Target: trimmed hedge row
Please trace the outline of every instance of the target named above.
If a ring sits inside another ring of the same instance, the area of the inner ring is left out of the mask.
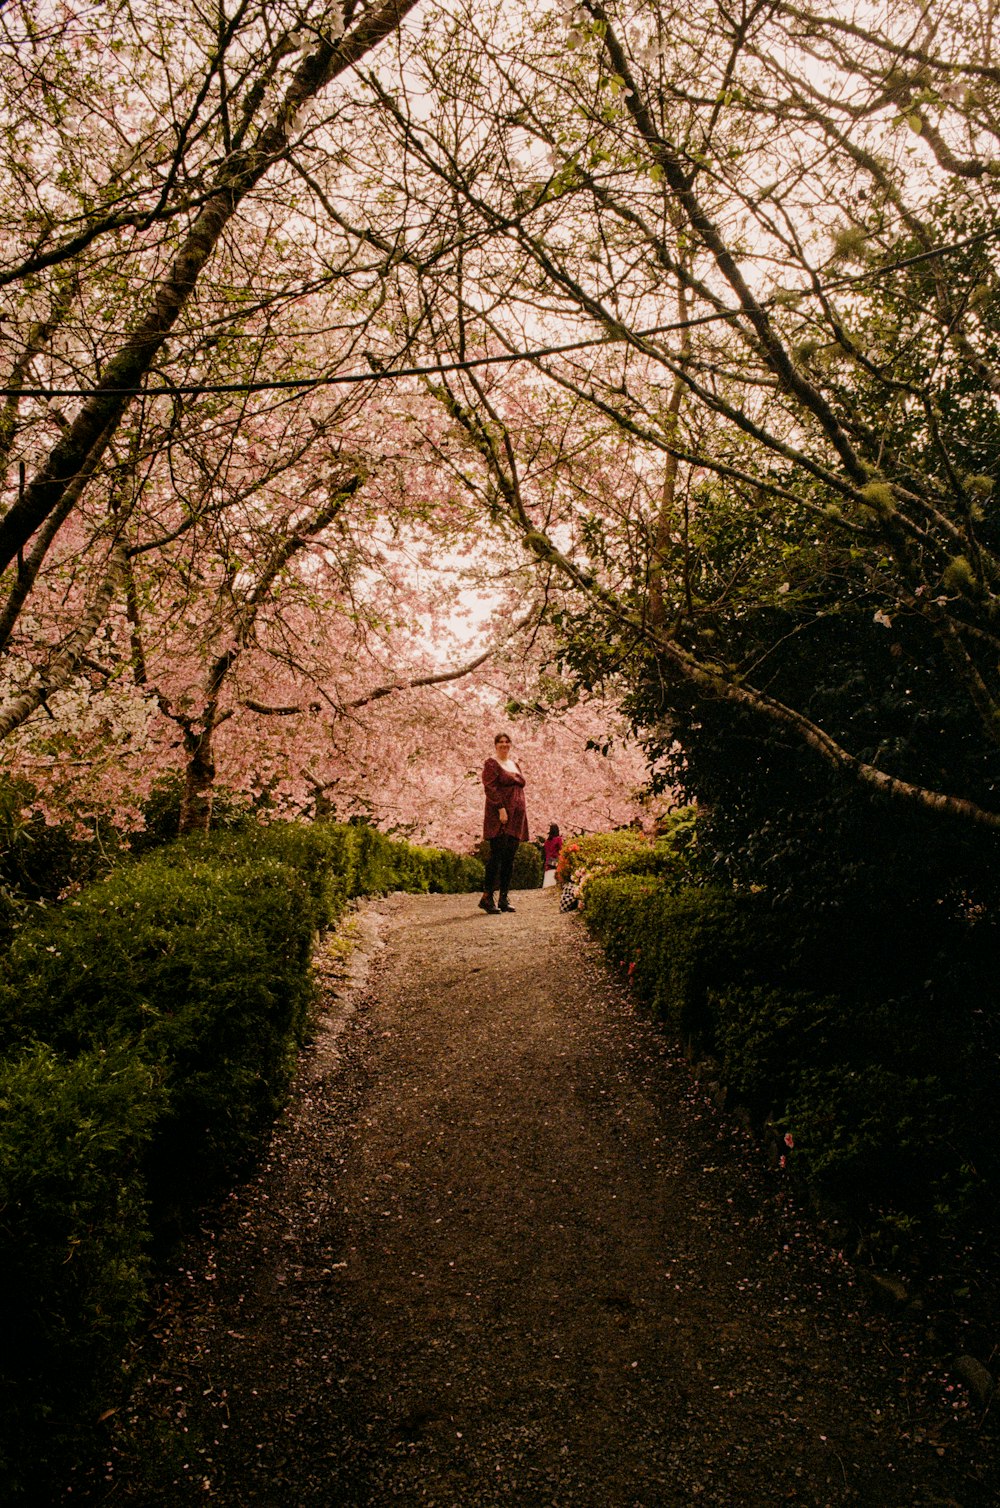
[[[128,1050],[92,1050],[72,1060],[39,1043],[0,1065],[0,1318],[4,1339],[0,1371],[0,1495],[5,1502],[45,1502],[47,1486],[79,1434],[118,1400],[123,1378],[122,1355],[143,1311],[149,1265],[149,1205],[142,1157],[167,1099],[160,1073]]]
[[[751,985],[756,978],[772,977],[779,968],[785,939],[761,901],[753,894],[740,897],[719,887],[673,889],[653,876],[594,876],[584,888],[584,905],[587,922],[603,943],[610,958],[628,967],[635,987],[679,1036],[712,1046],[715,1034],[717,997],[722,989],[738,984]]]
[[[121,851],[121,836],[110,822],[93,815],[87,824],[49,824],[39,809],[33,809],[39,793],[29,781],[0,774],[0,947],[4,947],[37,902],[52,900],[72,884],[91,883],[107,870],[111,857]]]
[[[997,1068],[1000,1026],[981,1006],[989,996],[996,940],[953,936],[912,940],[910,957],[884,958],[872,969],[851,933],[825,930],[808,917],[773,911],[764,896],[712,887],[677,889],[653,877],[625,874],[591,878],[584,890],[584,916],[612,961],[624,967],[639,994],[675,1033],[718,1061],[720,1078],[733,1098],[751,1111],[758,1124],[773,1123],[791,1140],[790,1159],[815,1195],[848,1215],[870,1240],[895,1238],[900,1229],[942,1235],[985,1209],[1000,1171],[1000,1152],[991,1128],[1000,1085]],[[948,959],[966,959],[960,983]]]
[[[316,932],[334,923],[353,897],[400,888],[419,891],[479,889],[483,871],[475,860],[392,842],[369,827],[275,824],[255,830],[179,841],[120,869],[17,932],[0,969],[0,1304],[5,1342],[0,1361],[0,1481],[9,1500],[37,1495],[45,1474],[116,1398],[121,1381],[123,1350],[142,1310],[153,1232],[163,1236],[253,1153],[286,1095],[307,1023],[311,996],[310,957]]]

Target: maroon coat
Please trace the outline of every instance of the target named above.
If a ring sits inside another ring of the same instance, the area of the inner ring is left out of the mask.
[[[512,836],[521,841],[527,840],[529,835],[526,813],[524,788],[525,780],[519,769],[514,773],[505,770],[496,759],[491,757],[485,762],[482,777],[486,795],[483,836],[487,839],[505,834]],[[505,809],[508,821],[502,825],[498,814],[501,806]]]

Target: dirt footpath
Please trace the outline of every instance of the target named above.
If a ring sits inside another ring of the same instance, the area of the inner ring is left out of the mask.
[[[367,983],[343,992],[304,1068],[295,1098],[260,1177],[235,1193],[167,1286],[151,1371],[117,1430],[104,1483],[76,1484],[71,1500],[173,1505],[437,1505],[441,1508],[672,1508],[694,1504],[976,1508],[999,1500],[975,1414],[961,1388],[931,1374],[895,1323],[871,1308],[846,1266],[795,1213],[781,1176],[697,1094],[685,1065],[605,970],[578,917],[560,915],[550,890],[517,895],[517,915],[485,917],[470,897],[393,897],[364,912],[372,968]]]

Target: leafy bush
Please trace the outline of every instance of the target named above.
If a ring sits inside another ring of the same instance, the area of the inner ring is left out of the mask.
[[[94,1418],[121,1376],[120,1355],[141,1309],[149,1229],[170,1232],[196,1202],[235,1170],[256,1146],[284,1098],[306,1027],[311,988],[310,959],[315,933],[338,919],[351,898],[375,891],[479,888],[483,873],[474,859],[394,842],[367,825],[273,823],[184,838],[158,848],[19,927],[0,969],[0,1223],[0,1302],[8,1311],[0,1387],[8,1425],[0,1437],[0,1468],[9,1499],[38,1495],[38,1462],[47,1450],[53,1461]],[[32,1480],[19,1477],[17,1463],[32,1462]]]
[[[920,1219],[950,1220],[961,1214],[968,1201],[993,1185],[1000,1168],[990,1115],[997,1093],[996,1048],[983,1052],[968,1003],[944,1014],[932,998],[881,1001],[849,996],[831,997],[753,988],[728,990],[717,1000],[718,1037],[725,1081],[757,1113],[771,1112],[794,1138],[796,1157],[810,1184],[858,1215],[868,1208],[895,1206]]]
[[[333,824],[310,824],[275,822],[244,829],[235,828],[218,833],[188,835],[157,850],[151,861],[185,870],[194,862],[222,863],[239,867],[253,866],[260,858],[292,870],[308,898],[309,920],[315,931],[336,924],[350,899],[362,893],[358,866],[359,848],[357,829]]]
[[[472,855],[463,855],[439,849],[409,845],[410,864],[402,872],[404,878],[412,879],[414,883],[407,884],[402,888],[439,893],[467,893],[482,890],[485,870],[482,860]]]
[[[310,824],[277,821],[254,826],[253,830],[186,838],[164,852],[208,853],[237,862],[249,862],[263,853],[294,867],[308,887],[317,907],[316,926],[326,926],[338,919],[349,899],[400,890],[446,893],[473,891],[482,885],[482,871],[478,859],[443,850],[412,845],[390,839],[371,826],[361,823],[340,824],[322,821]]]
[[[793,1132],[797,1157],[802,1159],[810,1182],[853,1213],[890,1204],[925,1218],[940,1199],[950,1201],[956,1213],[970,1192],[971,1174],[967,1153],[955,1158],[956,1106],[938,1074],[932,1072],[916,1075],[894,1065],[856,1059],[798,1073],[782,1120]]]
[[[541,888],[543,881],[543,858],[537,847],[531,843],[519,843],[515,856],[511,886],[515,890],[524,890]]]
[[[352,897],[379,889],[466,890],[482,886],[479,860],[391,841],[367,825],[274,823],[174,841],[125,866],[19,929],[0,972],[0,1033],[8,1061],[0,1067],[0,1267],[10,1335],[0,1387],[7,1423],[0,1447],[10,1497],[37,1491],[41,1456],[56,1460],[79,1426],[114,1400],[123,1348],[141,1310],[150,1223],[160,1228],[234,1169],[258,1140],[284,1096],[306,1023],[311,945],[315,932],[336,920]],[[514,883],[522,888],[541,883],[540,855],[532,845],[521,845]],[[32,1461],[31,1482],[17,1478],[17,1462]]]
[[[0,777],[0,946],[6,945],[16,926],[32,915],[35,903],[54,901],[71,886],[87,883],[107,871],[119,848],[119,838],[110,824],[91,817],[89,825],[47,822],[40,810],[32,809],[39,793],[27,780]]]
[[[154,1071],[139,1059],[123,1052],[91,1051],[69,1062],[46,1046],[39,1046],[0,1066],[0,1324],[4,1338],[0,1400],[0,1495],[45,1501],[46,1468],[56,1466],[77,1418],[96,1419],[101,1406],[114,1400],[121,1378],[121,1352],[143,1308],[147,1229],[141,1156],[162,1103],[162,1088]]]
[[[16,1031],[21,1041],[41,1039],[69,1054],[122,1043],[163,1069],[170,1105],[158,1122],[150,1154],[159,1195],[174,1189],[196,1190],[224,1175],[242,1156],[281,1103],[305,1024],[309,986],[308,965],[316,913],[292,868],[264,857],[251,867],[197,861],[182,865],[176,853],[144,860],[90,889],[14,939],[0,982],[0,1015],[8,1032]]]
[[[716,888],[674,890],[653,876],[618,875],[591,877],[584,890],[584,908],[588,926],[600,938],[610,958],[627,968],[639,993],[682,1037],[693,1037],[712,1048],[717,1017],[712,1005],[719,991],[737,981],[780,975],[786,966],[783,938],[757,897]]]
[[[696,841],[696,812],[694,807],[685,807],[660,818],[656,837],[651,839],[639,830],[630,828],[569,838],[563,845],[556,873],[557,883],[564,884],[570,879],[583,888],[596,875],[627,874],[655,876],[675,888],[685,884],[693,884],[699,876],[700,864]]]
[[[623,829],[614,832],[582,835],[567,837],[562,846],[556,872],[556,882],[560,885],[572,880],[578,883],[583,872],[617,872],[621,867],[651,851],[651,841],[639,830]]]
[[[184,786],[183,777],[178,773],[171,773],[156,779],[142,807],[144,829],[131,837],[132,852],[142,854],[177,839]],[[252,830],[258,826],[250,799],[217,784],[213,792],[211,819],[211,833]]]
[[[882,958],[863,927],[853,934],[797,912],[772,910],[765,896],[716,888],[675,890],[652,875],[620,874],[590,879],[585,888],[584,915],[611,959],[627,968],[636,989],[673,1028],[719,1058],[723,1082],[759,1121],[774,1119],[794,1142],[793,1162],[810,1187],[848,1212],[860,1227],[873,1229],[885,1213],[913,1230],[944,1232],[987,1204],[1000,1173],[1000,1152],[992,1131],[1000,1055],[1000,1022],[983,1006],[996,942],[991,924],[949,932],[946,923],[928,929],[904,971],[895,966],[892,942]],[[954,979],[948,989],[931,983],[951,957]]]
[[[783,1112],[804,1065],[828,1063],[844,1055],[850,1035],[843,1004],[830,997],[821,997],[805,992],[752,984],[724,987],[713,1003],[712,1011],[716,1021],[716,1045],[721,1060],[724,1079],[739,1101],[761,1116]]]

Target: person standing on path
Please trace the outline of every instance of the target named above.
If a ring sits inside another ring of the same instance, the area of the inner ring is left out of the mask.
[[[484,892],[478,904],[488,914],[514,911],[509,899],[509,889],[517,845],[529,837],[524,793],[525,779],[516,760],[511,755],[512,745],[510,737],[504,733],[498,733],[494,740],[495,755],[486,760],[482,776],[486,797],[483,834],[489,844],[490,852],[486,868]],[[499,905],[494,900],[494,890],[499,890]]]
[[[550,824],[548,836],[544,843],[543,854],[543,887],[555,886],[557,868],[563,841],[557,824]]]

